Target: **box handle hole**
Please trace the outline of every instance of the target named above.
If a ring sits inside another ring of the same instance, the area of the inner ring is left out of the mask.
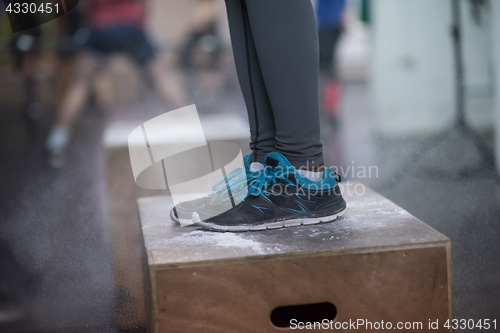
[[[325,318],[329,321],[335,319],[337,314],[337,309],[334,304],[327,302],[322,303],[306,304],[286,306],[281,306],[274,309],[271,313],[270,318],[273,325],[279,328],[290,328],[291,320],[296,320],[296,323],[301,322],[305,323],[308,322],[322,322]]]

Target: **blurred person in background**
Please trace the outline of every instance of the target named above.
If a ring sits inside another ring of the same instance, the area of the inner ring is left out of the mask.
[[[318,29],[320,60],[320,79],[322,108],[325,114],[333,119],[337,117],[339,112],[341,87],[339,82],[336,57],[338,41],[343,31],[344,15],[346,4],[346,0],[313,0]]]
[[[68,91],[62,99],[58,112],[56,123],[50,132],[45,144],[49,165],[56,168],[64,165],[64,155],[70,140],[71,130],[83,109],[89,97],[94,74],[98,68],[103,66],[108,56],[115,53],[123,53],[130,57],[145,73],[148,78],[164,101],[169,107],[176,108],[186,105],[183,93],[167,83],[162,66],[157,56],[157,49],[145,31],[144,24],[144,2],[140,0],[90,0],[80,2],[76,8],[82,12],[84,28],[80,28],[72,38],[81,46],[81,50],[76,57],[76,73]]]
[[[80,50],[80,46],[77,41],[76,34],[82,26],[82,16],[80,10],[74,9],[76,10],[71,10],[56,20],[57,25],[56,30],[57,47],[56,51],[58,60],[56,86],[56,94],[55,99],[57,104],[61,103],[62,99],[67,91],[73,77],[74,68],[76,56]]]

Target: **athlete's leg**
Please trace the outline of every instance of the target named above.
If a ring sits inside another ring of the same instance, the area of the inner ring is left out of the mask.
[[[64,154],[69,142],[72,128],[80,116],[83,110],[90,92],[91,84],[93,75],[97,67],[97,63],[92,54],[88,51],[84,51],[78,55],[76,60],[77,70],[76,76],[68,91],[64,97],[58,111],[56,123],[52,128],[45,143],[45,148],[48,154],[48,162],[52,167],[61,168],[64,164]]]
[[[69,129],[74,125],[83,109],[89,95],[92,76],[97,66],[96,60],[91,53],[87,51],[84,51],[77,56],[77,71],[76,76],[66,96],[63,100],[59,111],[56,125],[65,127]]]
[[[246,2],[251,31],[264,83],[272,108],[276,130],[276,150],[280,152],[297,168],[305,166],[309,168],[323,164],[322,145],[320,139],[319,110],[318,101],[318,77],[319,65],[317,28],[311,2],[303,0],[252,0]]]
[[[346,205],[340,193],[334,172],[326,167],[324,172],[308,172],[295,169],[302,167],[312,168],[323,163],[322,148],[320,137],[318,97],[318,74],[319,68],[317,31],[311,3],[307,0],[251,0],[245,1],[227,0],[230,28],[238,73],[247,104],[255,108],[254,120],[260,122],[260,110],[256,101],[255,87],[262,88],[270,107],[263,116],[273,114],[275,129],[275,150],[265,157],[266,167],[249,186],[249,195],[234,208],[214,216],[209,205],[203,205],[191,214],[193,222],[207,228],[226,231],[260,230],[332,221],[346,212]],[[253,74],[257,64],[260,83],[256,84]],[[254,124],[252,129],[261,129],[260,124]],[[256,145],[261,143],[257,135]]]
[[[275,150],[276,142],[275,138],[276,134],[275,125],[270,102],[262,75],[261,69],[255,48],[253,35],[249,25],[248,14],[245,1],[241,0],[226,0],[226,4],[231,36],[232,47],[239,81],[244,98],[248,113],[251,132],[251,140],[250,147],[253,152],[252,162],[262,162],[266,154]]]
[[[180,75],[172,70],[167,74],[164,64],[154,43],[144,30],[133,26],[118,26],[114,28],[115,40],[120,42],[116,46],[116,51],[123,52],[131,57],[134,62],[143,70],[155,90],[166,104],[173,108],[179,108],[187,105],[187,98],[184,91]]]
[[[172,70],[168,73],[167,72],[164,65],[159,57],[158,57],[151,60],[146,66],[146,74],[153,84],[154,88],[161,98],[165,102],[173,108],[179,108],[188,105],[188,100],[183,89],[182,78],[176,71]]]

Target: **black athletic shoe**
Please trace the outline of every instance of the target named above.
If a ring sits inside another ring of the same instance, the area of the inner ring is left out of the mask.
[[[213,186],[213,192],[206,196],[201,198],[189,201],[181,202],[171,209],[170,216],[172,220],[184,226],[187,225],[193,224],[192,217],[193,212],[203,207],[211,207],[211,210],[219,209],[218,212],[226,210],[226,208],[219,208],[227,201],[232,199],[227,188],[225,180],[223,179]],[[233,197],[239,201],[243,200],[248,194],[248,184],[253,183],[260,174],[264,172],[263,170],[255,172],[250,172],[251,158],[251,154],[246,154],[243,158],[245,170],[241,169],[234,170],[226,176],[232,192],[231,193]]]
[[[215,217],[209,207],[203,207],[194,212],[192,219],[196,224],[209,229],[223,231],[242,231],[272,229],[286,227],[314,224],[322,222],[331,222],[348,211],[337,182],[337,175],[329,168],[325,168],[322,180],[318,182],[311,181],[299,173],[281,153],[273,152],[267,155],[265,161],[266,170],[249,187],[250,195],[233,208]]]

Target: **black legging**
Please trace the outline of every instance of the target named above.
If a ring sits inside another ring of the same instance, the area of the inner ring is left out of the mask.
[[[320,138],[318,95],[318,70],[319,66],[317,29],[313,9],[309,0],[226,0],[227,10],[233,50],[239,81],[248,111],[251,133],[250,149],[254,152],[252,161],[263,161],[265,155],[272,151],[278,151],[285,155],[296,168],[304,166],[309,168],[323,164],[322,146]]]

